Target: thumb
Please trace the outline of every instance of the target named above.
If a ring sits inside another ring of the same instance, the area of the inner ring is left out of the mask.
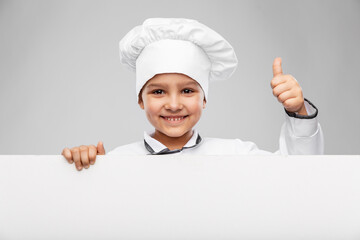
[[[281,63],[282,63],[282,59],[279,57],[278,57],[274,59],[273,66],[273,76],[275,77],[279,75],[282,75],[283,73]]]
[[[99,141],[97,145],[97,155],[105,155],[105,150],[103,144],[103,142]]]

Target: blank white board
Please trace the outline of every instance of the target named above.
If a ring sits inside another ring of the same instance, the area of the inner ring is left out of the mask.
[[[1,155],[0,160],[0,240],[53,239],[101,240],[112,239],[249,239],[360,239],[360,156],[189,156],[175,155],[153,156],[98,156],[96,164],[79,172],[61,156],[42,156]]]

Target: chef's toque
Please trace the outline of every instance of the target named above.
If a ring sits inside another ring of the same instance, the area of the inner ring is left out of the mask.
[[[209,81],[224,80],[228,79],[234,72],[237,66],[237,57],[231,45],[220,35],[215,31],[195,20],[178,18],[150,18],[145,20],[143,24],[135,27],[123,37],[119,44],[120,52],[120,62],[136,73],[136,92],[138,96],[145,83],[157,74],[166,73],[182,73],[197,81],[203,90],[206,100],[208,99],[208,93]]]

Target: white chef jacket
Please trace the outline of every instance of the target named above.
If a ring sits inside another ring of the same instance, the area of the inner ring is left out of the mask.
[[[291,113],[285,110],[285,123],[282,125],[279,142],[279,150],[274,153],[259,149],[254,142],[247,141],[243,141],[239,139],[204,138],[203,139],[195,129],[191,138],[182,149],[170,150],[160,142],[150,136],[153,133],[144,132],[144,140],[130,144],[124,145],[116,148],[108,153],[107,155],[149,155],[171,154],[226,155],[266,154],[297,155],[315,155],[324,153],[324,143],[322,130],[317,118],[318,110],[311,102],[305,99],[305,106],[309,116],[302,116],[295,113]]]

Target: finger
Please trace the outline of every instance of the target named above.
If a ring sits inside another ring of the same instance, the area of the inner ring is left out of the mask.
[[[89,161],[91,165],[94,165],[96,160],[97,149],[94,145],[90,145],[92,146],[89,146]]]
[[[68,162],[69,163],[71,164],[75,161],[73,161],[71,152],[69,148],[64,148],[62,152],[62,154]]]
[[[274,59],[273,66],[273,76],[275,77],[279,75],[282,75],[283,73],[281,63],[282,63],[282,59],[279,57],[278,57]]]
[[[99,141],[97,147],[97,151],[98,153],[96,154],[101,155],[105,155],[105,151],[104,147],[103,142]]]
[[[74,162],[75,162],[75,167],[76,165],[77,170],[80,170],[78,171],[82,170],[83,167],[81,161],[80,156],[80,152],[79,147],[74,147],[76,148],[72,148],[71,150]]]
[[[81,147],[80,145],[80,150],[81,162],[85,169],[89,168],[90,164],[89,163],[89,150],[87,146],[82,145]]]
[[[284,102],[290,99],[295,97],[292,91],[286,91],[282,93],[277,97],[277,98],[280,103],[284,104]]]
[[[271,80],[271,82],[270,83],[272,88],[273,88],[280,84],[287,82],[288,78],[287,75],[279,75],[275,77]]]
[[[286,110],[290,112],[296,112],[300,109],[301,105],[301,100],[298,98],[290,98],[285,101],[284,101],[283,105]]]
[[[288,91],[292,88],[291,84],[290,84],[283,83],[279,84],[275,87],[273,89],[273,94],[275,97],[279,97],[278,96],[286,91]]]

